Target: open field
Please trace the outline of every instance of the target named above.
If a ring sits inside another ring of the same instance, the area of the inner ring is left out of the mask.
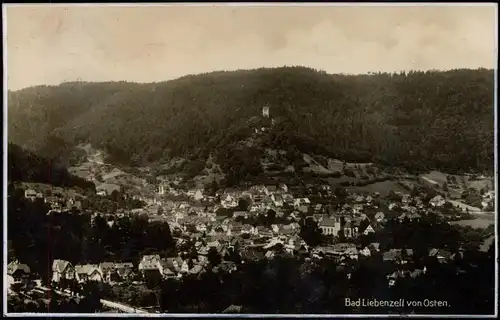
[[[495,223],[493,215],[482,215],[484,216],[478,217],[475,219],[467,220],[463,220],[451,222],[451,224],[455,225],[466,226],[470,226],[473,228],[486,228],[490,225],[494,224]]]
[[[382,196],[387,196],[391,190],[397,192],[408,193],[408,190],[407,190],[397,183],[397,181],[387,180],[388,181],[378,182],[364,186],[351,186],[347,187],[348,192],[352,192],[371,193],[378,192]]]

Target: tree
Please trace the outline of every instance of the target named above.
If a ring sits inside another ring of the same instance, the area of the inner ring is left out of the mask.
[[[249,199],[245,198],[240,198],[238,201],[238,209],[242,211],[247,211],[250,205],[250,203]]]
[[[210,196],[215,196],[217,191],[219,188],[219,186],[217,182],[214,177],[211,183],[210,190]]]
[[[342,203],[344,203],[346,198],[347,198],[348,194],[347,190],[344,188],[338,187],[334,189],[334,194],[338,200]]]
[[[164,210],[163,207],[160,206],[159,208],[158,206],[157,215],[163,215],[164,214]]]
[[[316,246],[320,244],[322,239],[322,233],[316,222],[310,217],[307,217],[299,221],[300,228],[300,232],[299,234],[309,246]]]
[[[446,181],[443,185],[442,189],[444,190],[442,191],[448,192],[449,188],[448,190],[448,184]]]
[[[273,209],[269,209],[266,214],[266,225],[271,225],[275,223],[276,221],[276,213]]]
[[[41,145],[41,150],[54,156],[54,149],[63,155],[70,147],[88,140],[109,151],[115,159],[128,162],[132,159],[159,161],[163,156],[194,158],[204,163],[209,154],[216,150],[214,157],[223,158],[229,167],[239,141],[243,141],[253,135],[247,120],[259,113],[262,100],[272,100],[274,105],[281,106],[268,142],[286,150],[289,146],[302,153],[316,153],[353,162],[398,163],[411,170],[448,169],[457,173],[462,170],[493,171],[493,143],[494,123],[490,120],[493,107],[493,70],[456,70],[398,75],[379,74],[350,76],[344,75],[329,75],[317,70],[297,67],[278,68],[193,75],[161,84],[102,83],[97,85],[86,83],[65,84],[49,88],[37,87],[27,91],[9,92],[9,99],[21,102],[26,107],[9,109],[9,131],[16,142],[23,144],[29,141]],[[250,92],[242,92],[238,83],[252,83],[259,78],[259,97],[255,98]],[[243,158],[251,158],[252,165],[244,167],[244,172],[262,172],[250,151]],[[394,88],[405,92],[405,96],[393,96],[387,88]],[[27,112],[34,115],[29,127],[23,126]],[[204,100],[192,105],[193,96],[204,96]],[[163,96],[169,96],[169,108],[164,108]],[[69,124],[75,121],[83,123],[76,129]],[[300,90],[315,82],[314,90]],[[118,91],[122,99],[109,99]],[[64,137],[63,142],[54,138],[56,130],[58,136]],[[89,106],[95,111],[91,117],[87,113]],[[183,94],[170,95],[174,88]],[[307,116],[301,111],[307,103]],[[380,105],[391,105],[395,108],[381,108]],[[415,136],[428,137],[414,141]],[[41,102],[37,96],[48,97]],[[451,96],[454,104],[447,103]],[[154,92],[148,96],[142,92]],[[183,108],[190,103],[192,108]],[[144,113],[144,104],[149,106]],[[117,108],[123,112],[114,113]],[[470,101],[476,102],[471,108]]]
[[[222,260],[222,259],[218,251],[213,247],[211,247],[208,252],[207,257],[207,258],[209,262],[212,266],[216,266],[220,264]]]

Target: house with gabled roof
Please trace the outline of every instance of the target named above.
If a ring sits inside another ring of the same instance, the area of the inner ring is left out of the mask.
[[[288,191],[288,186],[286,184],[282,183],[280,183],[278,187],[279,191],[284,192],[282,193],[287,193]]]
[[[271,198],[273,202],[274,206],[279,207],[277,208],[283,207],[284,203],[284,202],[283,198],[279,195],[272,194]]]
[[[359,254],[363,256],[371,256],[371,251],[369,247],[367,247],[363,248],[363,249],[359,251]]]
[[[435,257],[440,263],[444,263],[450,260],[453,255],[454,254],[449,251],[443,249],[433,248],[429,250],[429,257]]]
[[[295,234],[296,231],[295,231],[293,226],[289,224],[290,225],[281,225],[279,232],[282,235],[291,235]]]
[[[112,275],[115,273],[115,264],[112,262],[104,262],[100,263],[99,267],[102,273],[103,277],[103,281],[110,282],[111,280]],[[76,265],[75,268],[76,270]]]
[[[374,217],[377,222],[381,222],[384,221],[385,217],[385,214],[383,212],[379,212],[375,214],[375,217]]]
[[[85,265],[75,265],[75,272],[77,281],[81,283],[84,282],[91,281],[95,281],[102,282],[104,279],[102,272],[102,271],[98,265],[87,264]]]
[[[380,251],[380,243],[370,243],[368,247],[372,252],[376,251],[376,252]]]
[[[356,232],[355,228],[357,227],[350,221],[347,221],[344,226],[343,228],[344,236],[347,238],[351,238],[355,236]]]
[[[155,255],[144,255],[141,260],[138,266],[138,270],[143,273],[147,271],[158,270],[158,265],[160,261],[161,260],[159,255],[157,254]]]
[[[309,205],[311,203],[309,199],[310,198],[298,198],[294,200],[294,207],[297,208],[298,208],[303,205]]]
[[[233,214],[233,218],[236,218],[241,217],[245,219],[249,218],[248,217],[248,212],[246,211],[234,211]]]
[[[263,259],[265,256],[265,254],[261,251],[256,250],[247,248],[247,249],[241,251],[241,256],[244,262],[245,261],[257,261]]]
[[[175,278],[178,274],[175,268],[166,260],[162,260],[160,263],[162,267],[162,276],[165,278]]]
[[[26,189],[25,192],[25,198],[33,201],[34,200],[37,198],[37,192],[35,190],[31,189]]]
[[[337,219],[327,218],[323,217],[319,223],[319,227],[324,235],[331,236],[329,235],[337,236],[339,231],[341,230],[341,226],[340,221],[336,220]]]
[[[375,229],[370,225],[368,225],[363,232],[364,235],[374,234],[375,233]]]
[[[383,261],[390,261],[395,262],[399,264],[405,264],[409,262],[413,257],[413,250],[411,249],[390,249],[390,250],[383,253]]]
[[[133,272],[133,263],[129,262],[123,262],[121,263],[116,263],[114,267],[116,273],[121,280],[126,280],[130,278],[132,276]]]
[[[52,281],[57,283],[62,279],[75,279],[76,277],[75,270],[72,264],[69,261],[57,259],[53,261],[52,268]]]
[[[262,237],[271,237],[275,229],[277,234],[279,231],[279,227],[275,226],[277,228],[272,230],[264,226],[258,226],[255,228],[256,234]]]
[[[442,207],[446,202],[444,198],[441,195],[437,195],[429,201],[430,202],[428,203],[434,207]]]
[[[10,262],[7,267],[7,273],[8,275],[13,277],[14,280],[19,280],[28,276],[31,272],[31,270],[28,265],[21,263],[17,260],[13,260],[15,261]]]

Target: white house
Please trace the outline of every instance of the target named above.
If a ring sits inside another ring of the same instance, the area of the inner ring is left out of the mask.
[[[395,203],[390,203],[388,207],[389,210],[392,210],[396,208],[397,207],[399,206]]]
[[[338,233],[341,229],[340,223],[340,219],[336,219],[326,218],[319,223],[319,227],[324,235],[333,236],[337,236]]]
[[[283,207],[284,203],[284,202],[281,196],[277,195],[272,194],[271,198],[273,202],[276,207]]]
[[[268,118],[270,117],[270,107],[268,106],[264,106],[262,109],[262,113],[263,117]]]
[[[52,281],[56,282],[56,283],[60,281],[62,279],[75,279],[76,275],[75,274],[75,270],[71,263],[67,261],[57,259],[53,261],[52,268]]]
[[[375,232],[374,228],[370,225],[368,225],[366,229],[363,232],[364,235],[367,235],[375,233]]]
[[[296,208],[301,206],[302,205],[306,205],[310,204],[310,200],[307,198],[299,198],[294,200],[294,207],[296,207]]]
[[[365,247],[365,248],[359,251],[359,255],[360,254],[364,256],[370,256],[371,254],[371,252],[369,248],[367,247]]]
[[[138,266],[138,270],[142,272],[147,271],[145,270],[157,269],[161,259],[159,255],[147,255],[143,256]]]
[[[438,195],[430,200],[429,203],[434,207],[442,207],[445,203],[446,202],[444,198],[440,195]]]
[[[35,200],[37,197],[37,192],[35,190],[31,189],[27,189],[26,191],[25,189],[25,198],[32,200]]]
[[[203,192],[199,189],[198,189],[193,196],[193,197],[195,201],[199,201],[203,199],[204,199],[204,197]]]
[[[288,186],[286,184],[282,183],[280,183],[279,186],[279,190],[282,192],[287,193],[288,191]]]
[[[205,232],[207,231],[207,227],[206,224],[202,223],[200,223],[196,225],[196,230],[199,232]]]
[[[188,273],[189,271],[189,266],[187,261],[185,261],[187,260],[183,261],[180,271],[182,273]]]
[[[238,202],[236,198],[230,195],[228,195],[223,199],[222,198],[221,203],[222,207],[227,208],[231,208],[236,207],[238,206]]]
[[[375,216],[376,221],[378,222],[382,222],[385,218],[385,216],[383,212],[378,212]]]
[[[12,289],[11,291],[11,287],[15,282],[14,277],[8,274],[6,278],[8,293],[11,293]]]
[[[99,266],[97,265],[85,264],[87,265],[75,265],[75,270],[76,278],[78,282],[97,281],[101,282],[104,280],[103,273]]]

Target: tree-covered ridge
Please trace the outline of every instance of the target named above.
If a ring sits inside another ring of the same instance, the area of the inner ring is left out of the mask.
[[[203,157],[244,136],[250,118],[260,116],[262,107],[267,103],[271,108],[271,115],[277,122],[273,135],[302,149],[319,149],[339,158],[348,160],[387,163],[415,168],[437,169],[449,171],[493,171],[494,77],[492,69],[414,72],[393,74],[385,73],[365,75],[333,75],[303,67],[282,67],[191,75],[167,82],[146,84],[126,83],[68,83],[53,87],[36,87],[9,93],[9,136],[15,143],[35,145],[53,134],[71,143],[88,142],[100,147],[104,147],[124,160],[155,161],[171,156]]]
[[[56,161],[52,161],[46,158],[38,156],[33,153],[13,144],[9,143],[8,148],[8,180],[14,182],[14,181],[33,182],[50,184],[55,186],[68,187],[77,187],[85,189],[95,190],[95,186],[93,183],[72,175],[68,173],[66,167]]]

